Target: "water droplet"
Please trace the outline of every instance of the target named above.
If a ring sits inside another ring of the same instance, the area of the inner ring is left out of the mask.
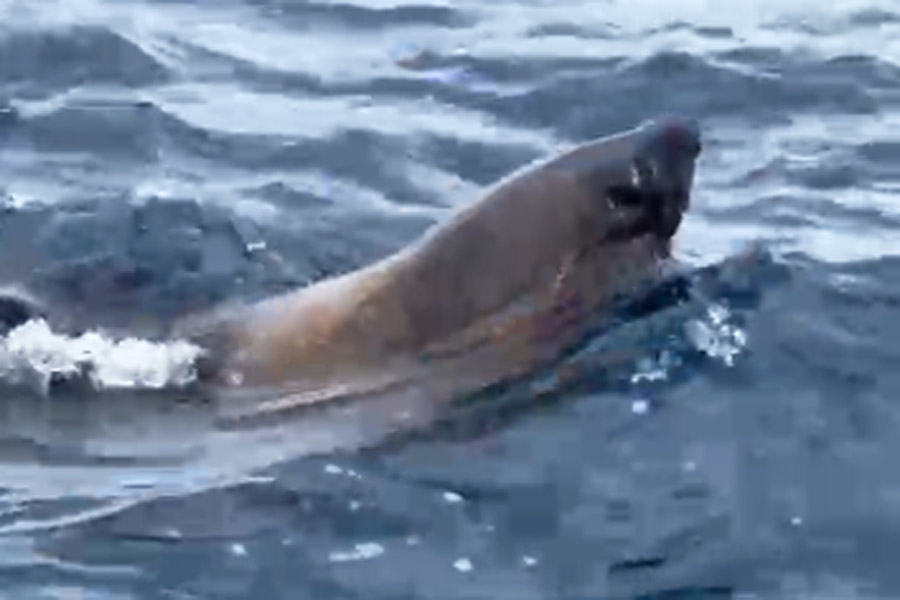
[[[538,563],[538,559],[532,556],[526,555],[522,555],[522,561],[523,565],[529,568],[535,567]]]
[[[343,469],[337,465],[333,464],[326,464],[323,469],[325,473],[332,475],[337,475],[343,473]]]
[[[463,498],[460,494],[450,491],[443,493],[443,498],[447,503],[451,504],[455,504],[463,502]]]
[[[245,546],[239,543],[235,543],[230,546],[229,550],[233,555],[242,557],[247,555],[247,550]]]
[[[467,558],[460,558],[453,563],[453,567],[458,571],[464,573],[470,572],[474,569],[472,562]]]
[[[633,413],[637,415],[641,415],[646,414],[649,410],[650,406],[648,401],[643,399],[633,401],[631,409]]]
[[[371,559],[382,555],[385,551],[384,547],[378,543],[368,542],[355,544],[353,550],[344,552],[333,552],[328,555],[331,562],[347,562]]]
[[[631,379],[632,383],[639,383],[643,381],[653,382],[666,380],[670,369],[678,363],[668,352],[663,352],[657,357],[646,357],[639,360],[636,366],[636,372],[632,374]]]
[[[691,321],[684,326],[689,340],[696,348],[711,357],[719,359],[727,366],[733,366],[736,358],[747,345],[747,336],[746,332],[727,322],[729,314],[726,308],[719,306],[713,306],[708,309],[706,320],[697,320]]]

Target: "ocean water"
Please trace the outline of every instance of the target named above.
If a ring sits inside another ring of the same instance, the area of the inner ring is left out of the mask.
[[[563,146],[625,129],[665,113],[698,118],[705,138],[691,207],[677,239],[676,255],[696,276],[696,297],[601,335],[571,363],[582,375],[573,386],[540,380],[464,402],[449,417],[413,433],[383,437],[362,419],[203,437],[204,411],[166,388],[189,349],[101,336],[62,339],[38,324],[0,347],[0,596],[9,598],[622,599],[900,598],[900,472],[894,464],[900,447],[900,6],[888,0],[765,0],[726,4],[692,0],[347,1],[11,0],[0,3],[0,281],[28,289],[74,321],[140,332],[178,314],[233,299],[266,295],[366,264],[404,245],[510,170]],[[40,369],[19,380],[12,355],[48,367],[91,353],[108,357],[108,380],[136,383],[132,392],[89,402],[77,388],[47,397]],[[377,439],[359,448],[347,440]]]

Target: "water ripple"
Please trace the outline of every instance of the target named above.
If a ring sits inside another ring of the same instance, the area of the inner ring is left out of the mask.
[[[22,97],[42,97],[86,84],[95,85],[120,85],[130,87],[142,87],[161,83],[169,79],[168,69],[140,46],[114,30],[102,26],[75,25],[68,28],[32,31],[13,30],[0,34],[0,93],[11,94]]]
[[[456,406],[444,423],[392,439],[374,451],[297,461],[301,452],[327,452],[372,426],[365,418],[332,432],[319,421],[223,438],[207,454],[196,432],[207,425],[203,403],[127,394],[87,402],[75,392],[53,399],[2,386],[0,525],[6,533],[53,529],[31,537],[3,537],[1,585],[22,595],[115,594],[148,597],[383,597],[451,595],[457,597],[763,597],[896,595],[900,585],[889,559],[900,545],[892,529],[900,486],[895,470],[898,391],[896,311],[900,303],[897,232],[900,226],[900,12],[892,0],[760,0],[712,11],[707,0],[554,1],[288,0],[46,0],[0,4],[0,282],[28,285],[74,320],[132,331],[153,331],[176,314],[231,299],[259,297],[361,266],[398,248],[510,170],[566,144],[624,129],[663,112],[699,117],[705,136],[692,202],[674,251],[690,264],[723,268],[746,241],[764,240],[777,256],[770,265],[709,279],[696,299],[600,338],[566,370]],[[282,461],[252,485],[234,473]]]
[[[413,3],[382,7],[366,6],[358,4],[338,2],[321,2],[309,1],[301,3],[291,2],[287,0],[247,0],[247,4],[256,8],[268,17],[275,19],[281,24],[286,22],[303,29],[316,29],[335,27],[341,29],[375,30],[386,29],[397,29],[410,26],[454,28],[470,25],[470,20],[459,10],[446,6]]]

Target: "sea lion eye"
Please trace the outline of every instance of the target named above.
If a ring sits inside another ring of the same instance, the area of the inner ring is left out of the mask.
[[[643,203],[643,194],[641,190],[634,186],[628,185],[615,185],[607,188],[607,196],[614,207],[640,207]]]

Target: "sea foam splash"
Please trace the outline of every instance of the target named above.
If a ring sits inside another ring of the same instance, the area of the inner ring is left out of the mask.
[[[36,376],[43,391],[47,391],[52,380],[56,378],[87,376],[96,388],[134,388],[157,389],[187,385],[196,379],[195,361],[203,352],[202,348],[181,340],[158,342],[135,338],[112,339],[95,330],[73,337],[55,333],[43,318],[29,321],[10,331],[5,338],[0,338],[0,376],[17,380],[27,373]]]
[[[696,349],[701,351],[710,357],[718,359],[727,366],[734,366],[737,358],[747,346],[748,341],[746,332],[742,329],[729,321],[732,315],[728,309],[721,305],[716,304],[708,307],[704,319],[695,319],[686,324],[685,331],[689,339]]]
[[[747,349],[749,341],[747,331],[734,322],[735,315],[723,304],[713,304],[706,307],[702,315],[687,320],[682,327],[685,339],[691,350],[700,352],[712,359],[718,361],[727,367],[735,367],[738,359]],[[631,383],[652,382],[668,380],[674,370],[680,368],[683,364],[682,356],[678,352],[667,348],[653,354],[642,357],[636,362],[634,370],[630,378]]]

